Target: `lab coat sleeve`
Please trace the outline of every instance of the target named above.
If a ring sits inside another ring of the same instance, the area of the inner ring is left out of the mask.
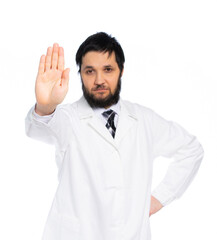
[[[55,113],[47,116],[42,117],[37,116],[34,111],[35,111],[35,104],[29,111],[25,119],[25,131],[27,136],[36,140],[38,140],[44,142],[48,144],[52,144],[53,145],[57,143],[57,136],[53,126],[54,126],[55,118],[54,120]]]
[[[202,160],[204,151],[201,145],[198,141],[196,137],[190,134],[178,124],[174,122],[165,120],[153,111],[152,125],[153,137],[153,146],[154,158],[161,156],[170,158],[174,158],[173,159],[169,166],[165,176],[161,183],[156,187],[152,193],[153,196],[160,201],[163,206],[167,205],[175,199],[180,197],[185,191],[192,181],[196,174],[198,170]]]

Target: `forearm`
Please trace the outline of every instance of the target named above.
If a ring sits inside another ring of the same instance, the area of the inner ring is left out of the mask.
[[[196,175],[200,166],[203,156],[203,148],[195,137],[191,142],[185,145],[176,152],[173,157],[173,162],[170,164],[165,176],[161,183],[156,187],[152,193],[152,195],[158,199],[164,206],[168,204],[175,199],[180,197],[185,191],[188,187]]]
[[[26,135],[31,138],[48,143],[49,144],[54,144],[56,140],[56,135],[52,129],[54,129],[51,127],[52,123],[52,119],[54,116],[55,112],[54,112],[50,115],[46,115],[42,116],[37,114],[34,109],[35,109],[35,106],[33,106],[29,111],[25,119],[25,127]]]

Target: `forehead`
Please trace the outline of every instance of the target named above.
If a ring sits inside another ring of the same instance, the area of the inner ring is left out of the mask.
[[[109,57],[109,52],[104,52],[90,51],[85,54],[82,59],[82,67],[89,66],[95,67],[99,67],[107,65],[117,65],[116,58],[115,59],[115,55],[114,51]]]

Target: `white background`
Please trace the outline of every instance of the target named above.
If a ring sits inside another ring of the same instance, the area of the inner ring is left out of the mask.
[[[151,217],[152,240],[166,239],[170,240],[217,239],[216,221],[217,213],[217,186],[217,146],[217,113],[216,109],[217,97],[216,91],[217,69],[217,2],[213,0],[193,0],[117,1],[66,1],[48,1],[44,0],[32,1],[18,0],[20,1],[6,1],[0,4],[0,83],[0,134],[1,138],[0,175],[0,239],[9,240],[19,239],[26,240],[36,240],[40,239],[47,216],[57,185],[57,171],[54,159],[54,150],[52,146],[35,141],[26,137],[24,130],[24,119],[29,109],[35,102],[34,87],[38,64],[41,55],[46,53],[46,48],[56,42],[65,48],[66,67],[71,67],[70,78],[70,88],[64,103],[72,102],[78,99],[82,95],[80,80],[75,63],[75,53],[80,44],[90,35],[99,31],[104,31],[115,36],[122,46],[125,52],[126,61],[124,75],[122,79],[122,98],[139,103],[154,110],[166,119],[176,121],[199,139],[205,150],[205,156],[200,169],[195,179],[185,193],[180,199],[173,202]],[[161,158],[156,160],[154,167],[153,187],[157,185],[164,175],[170,160]]]

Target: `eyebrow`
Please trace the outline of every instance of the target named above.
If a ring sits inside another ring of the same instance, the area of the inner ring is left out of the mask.
[[[90,68],[94,68],[91,66],[85,66],[84,70]]]
[[[84,70],[89,69],[95,68],[92,66],[88,65],[86,66],[85,66]],[[102,66],[105,68],[112,67],[113,67],[113,66],[109,64],[109,65]]]

